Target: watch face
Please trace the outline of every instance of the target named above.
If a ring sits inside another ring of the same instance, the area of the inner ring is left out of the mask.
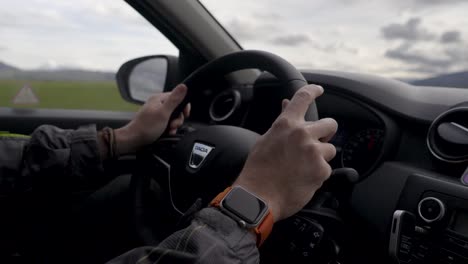
[[[267,204],[252,194],[242,188],[238,187],[234,187],[225,198],[223,201],[222,206],[249,224],[257,224],[265,214],[268,209]]]

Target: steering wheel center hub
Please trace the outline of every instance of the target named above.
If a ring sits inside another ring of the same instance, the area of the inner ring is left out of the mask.
[[[171,159],[171,176],[170,187],[172,191],[173,200],[176,206],[181,210],[186,209],[198,198],[202,198],[204,203],[208,203],[210,199],[225,188],[233,183],[239,174],[245,162],[250,151],[260,135],[249,130],[238,127],[217,125],[203,127],[187,134],[176,144]]]

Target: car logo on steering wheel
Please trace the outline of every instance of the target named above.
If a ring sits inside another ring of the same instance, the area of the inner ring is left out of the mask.
[[[201,143],[195,143],[193,147],[191,155],[189,161],[189,167],[196,169],[200,167],[202,165],[206,158],[214,148],[214,147],[209,146]]]

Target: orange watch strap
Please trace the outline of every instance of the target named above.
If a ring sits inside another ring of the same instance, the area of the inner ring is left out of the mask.
[[[268,209],[268,212],[259,225],[251,230],[255,235],[256,237],[257,243],[257,247],[260,247],[270,234],[272,230],[274,222],[273,216],[270,209]],[[216,207],[220,208],[221,202],[224,198],[232,189],[232,187],[227,187],[224,191],[220,193],[210,202],[210,206]]]
[[[268,209],[268,212],[261,223],[255,228],[253,230],[257,237],[257,247],[260,247],[268,237],[270,234],[272,230],[274,222],[273,217],[273,215],[270,209]]]
[[[227,187],[224,191],[220,193],[210,202],[210,206],[221,208],[220,207],[221,202],[224,198],[229,192],[232,188],[233,187]]]

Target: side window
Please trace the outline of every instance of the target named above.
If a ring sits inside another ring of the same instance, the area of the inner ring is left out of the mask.
[[[137,57],[154,54],[178,55],[178,51],[173,44],[124,1],[108,0],[93,0],[65,1],[59,0],[31,1],[0,1],[0,33],[1,37],[0,48],[0,107],[26,108],[73,109],[95,110],[134,111],[138,106],[126,102],[120,97],[115,80],[115,75],[120,65],[129,60]]]

